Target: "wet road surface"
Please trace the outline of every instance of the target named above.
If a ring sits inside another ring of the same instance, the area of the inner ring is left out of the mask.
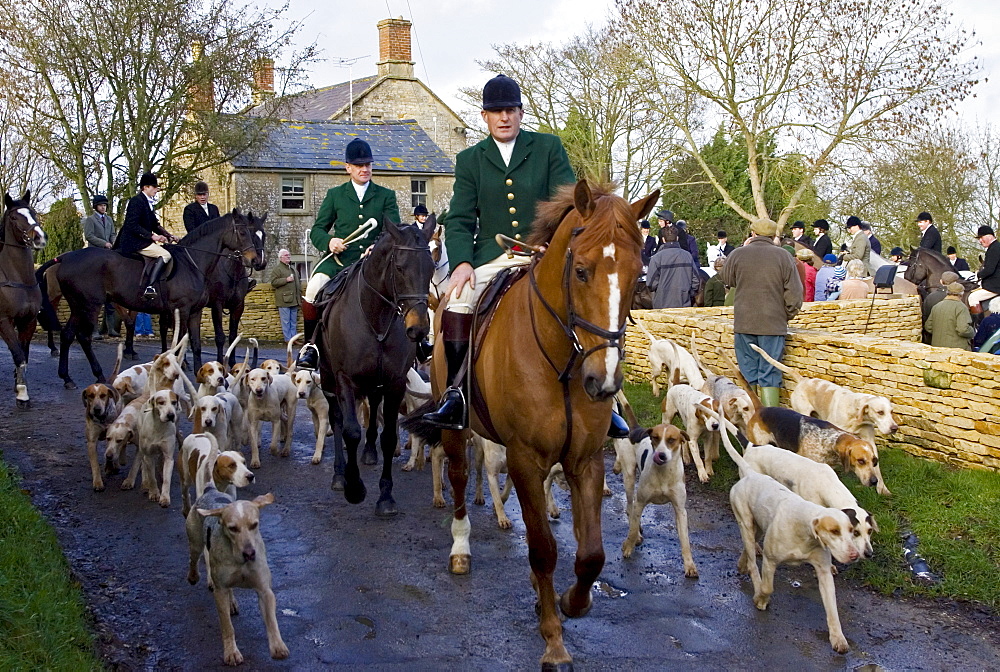
[[[305,404],[299,404],[292,458],[273,458],[264,447],[255,484],[239,493],[244,499],[273,491],[277,503],[263,510],[261,523],[273,577],[280,629],[292,655],[285,661],[271,661],[254,593],[237,590],[242,612],[233,621],[247,670],[373,666],[385,670],[485,670],[536,669],[543,650],[530,586],[524,530],[515,496],[506,505],[514,528],[499,530],[486,488],[487,505],[471,506],[473,566],[469,577],[448,573],[450,509],[432,508],[430,471],[401,472],[408,450],[394,464],[395,495],[402,514],[386,521],[373,515],[379,467],[361,466],[370,498],[356,507],[329,488],[333,459],[331,438],[321,465],[312,465],[312,424]],[[823,609],[811,567],[779,568],[771,605],[765,613],[753,608],[750,580],[735,573],[741,540],[726,498],[706,490],[688,474],[691,540],[701,579],[685,579],[671,507],[648,507],[644,516],[645,543],[626,561],[619,550],[627,530],[620,476],[608,475],[614,495],[605,499],[603,526],[607,558],[589,616],[564,622],[566,644],[578,670],[747,669],[908,669],[953,670],[996,669],[1000,654],[997,619],[974,607],[951,603],[888,598],[837,579],[837,599],[850,653],[838,656],[830,647]],[[170,509],[162,509],[137,490],[119,490],[125,472],[106,479],[107,491],[93,493],[85,448],[81,392],[64,390],[46,348],[36,341],[28,369],[33,408],[19,413],[6,386],[0,406],[0,451],[23,474],[23,486],[53,525],[93,613],[101,655],[110,669],[201,670],[222,668],[219,623],[204,577],[196,587],[187,584],[187,544],[180,508],[179,480],[175,475]],[[556,589],[570,586],[575,548],[567,492],[555,491],[563,516],[551,524],[560,550]],[[70,369],[81,389],[92,380],[80,350],[73,348]],[[114,356],[112,344],[96,345],[103,365],[110,372]],[[137,344],[145,361],[156,353],[152,344]],[[10,358],[2,357],[0,375],[9,380]]]

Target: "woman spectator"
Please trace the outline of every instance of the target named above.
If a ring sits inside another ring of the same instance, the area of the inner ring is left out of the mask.
[[[842,265],[836,265],[832,275],[828,281],[826,286],[827,296],[827,300],[836,300],[840,295],[842,284],[846,278],[846,268]]]
[[[965,289],[961,283],[953,282],[947,286],[947,296],[932,309],[924,328],[931,334],[931,346],[971,350],[969,339],[975,335],[975,329],[972,325],[969,310],[961,300]]]
[[[814,301],[828,301],[828,292],[827,288],[829,281],[833,279],[837,266],[837,256],[831,253],[823,257],[824,266],[818,270],[815,279],[815,288]]]
[[[979,351],[983,345],[1000,327],[1000,296],[990,300],[988,314],[980,324],[972,342],[973,350]]]
[[[868,285],[863,278],[865,277],[865,265],[863,261],[859,259],[853,259],[847,263],[846,272],[847,278],[843,281],[838,299],[841,300],[864,299],[868,297]]]
[[[815,297],[817,271],[812,264],[813,254],[811,250],[803,248],[796,251],[797,260],[801,263],[805,275],[803,284],[804,288],[804,302],[813,302]]]
[[[725,264],[726,256],[718,256],[714,261],[713,266],[716,274],[706,282],[704,293],[704,307],[711,307],[724,306],[726,297],[726,289],[721,280],[719,273]]]

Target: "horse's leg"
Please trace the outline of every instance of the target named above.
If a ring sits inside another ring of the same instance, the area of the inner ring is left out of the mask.
[[[14,365],[14,370],[16,402],[18,408],[26,408],[29,402],[24,374],[26,366],[26,360],[21,342],[19,337],[18,330],[13,321],[8,319],[0,319],[0,336],[6,343],[11,353]]]
[[[449,568],[452,574],[468,574],[471,570],[471,553],[470,542],[471,524],[468,518],[466,503],[466,491],[468,482],[467,445],[468,430],[442,430],[442,444],[449,461],[448,474],[454,497],[454,509],[451,530],[453,542],[449,560]]]
[[[217,302],[212,304],[211,309],[211,316],[213,327],[215,344],[217,349],[217,361],[223,364],[226,337],[223,323],[222,304]]]
[[[60,331],[60,352],[58,370],[58,375],[64,382],[64,388],[72,391],[78,388],[70,376],[68,370],[68,365],[69,351],[75,336],[75,325],[76,321],[71,313],[70,317]]]
[[[356,410],[356,399],[348,377],[343,372],[338,372],[338,399],[342,421],[342,433],[347,453],[347,461],[345,469],[345,483],[344,492],[346,500],[350,503],[355,504],[361,503],[366,497],[366,489],[360,475],[357,457],[357,449],[361,439],[361,429]]]
[[[561,596],[560,608],[567,617],[582,617],[591,609],[591,588],[603,568],[605,560],[601,524],[601,507],[603,496],[604,464],[602,451],[598,450],[590,458],[585,460],[573,470],[566,469],[566,476],[570,487],[574,529],[578,545],[574,569],[577,579],[576,583]]]
[[[29,358],[31,340],[37,327],[37,317],[35,313],[25,317],[18,328],[19,343],[23,356],[23,361],[15,370],[15,387],[17,399],[16,403],[19,408],[28,408],[30,404],[30,399],[27,388],[26,369]]]
[[[134,348],[135,326],[137,313],[134,311],[129,311],[118,306],[115,308],[119,311],[125,330],[125,346],[123,352],[123,358],[128,359],[133,361],[138,359],[138,355]]]
[[[508,477],[512,479],[522,511],[522,517],[525,524],[532,583],[537,595],[536,609],[540,619],[540,632],[546,643],[546,649],[541,659],[543,669],[571,669],[572,659],[563,643],[562,628],[556,605],[556,595],[553,582],[553,576],[557,560],[557,546],[547,518],[544,485],[547,470],[540,471],[526,453],[532,452],[528,446],[508,445]],[[597,496],[600,503],[600,480],[597,480]],[[574,503],[574,520],[577,509]]]
[[[376,515],[387,517],[399,513],[392,495],[392,469],[393,457],[398,445],[398,435],[397,428],[398,412],[404,395],[401,390],[386,393],[383,402],[383,424],[381,440],[383,467],[379,483],[380,496],[376,504]]]
[[[172,313],[160,313],[159,327],[161,342],[161,353],[166,351],[168,347],[168,333],[171,326],[176,330],[180,326],[173,324],[173,317]],[[180,334],[177,334],[177,339],[178,343],[180,339]]]
[[[376,446],[376,442],[378,437],[378,423],[377,419],[379,407],[383,400],[382,392],[376,391],[367,396],[370,410],[369,415],[368,426],[365,433],[365,443],[360,460],[363,465],[376,465],[378,462],[378,454]],[[383,415],[388,415],[385,411],[386,406],[383,406]]]
[[[201,336],[201,310],[191,312],[186,317],[183,310],[181,314],[183,323],[186,323],[187,329],[190,339],[189,341],[193,359],[193,371],[198,371],[202,365]],[[295,411],[290,408],[290,413]]]
[[[343,438],[343,418],[337,397],[324,390],[329,406],[328,414],[330,425],[333,430],[334,454],[334,474],[330,488],[335,491],[343,491],[345,484],[345,460]]]
[[[88,306],[87,312],[81,316],[76,326],[76,336],[87,359],[90,364],[92,372],[98,383],[104,383],[106,382],[101,365],[93,351],[92,344],[92,337],[94,333],[97,322],[99,311],[103,309],[103,303],[96,306]]]

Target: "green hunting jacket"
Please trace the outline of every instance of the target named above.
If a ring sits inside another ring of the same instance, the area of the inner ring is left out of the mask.
[[[929,317],[925,324],[925,330],[932,334],[931,346],[954,348],[966,350],[972,350],[969,341],[975,334],[975,329],[972,325],[971,317],[967,306],[960,300],[946,298],[933,307]]]
[[[452,270],[465,261],[476,268],[500,256],[503,251],[495,241],[495,234],[501,233],[516,239],[526,238],[530,232],[537,203],[551,198],[560,186],[575,182],[576,178],[563,145],[558,136],[521,130],[516,140],[509,166],[505,166],[498,147],[491,136],[457,154],[454,191],[445,227],[448,258]]]
[[[363,199],[360,203],[351,181],[349,180],[343,184],[328,190],[310,233],[310,238],[314,246],[325,256],[329,253],[329,241],[334,238],[345,238],[373,216],[378,224],[366,237],[348,244],[347,249],[338,255],[343,267],[337,264],[332,255],[320,264],[315,271],[332,277],[360,258],[362,254],[376,239],[381,232],[384,217],[398,225],[400,218],[395,191],[370,182]]]

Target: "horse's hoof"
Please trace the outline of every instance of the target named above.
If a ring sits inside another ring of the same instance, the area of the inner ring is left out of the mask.
[[[331,490],[336,491],[345,491],[345,477],[341,474],[334,474],[331,485]]]
[[[58,357],[59,355],[59,351],[56,349],[51,349],[50,352],[50,356],[54,357]]]
[[[450,555],[449,570],[452,574],[461,575],[469,574],[471,571],[471,555],[467,554]]]
[[[363,482],[359,479],[356,481],[349,481],[345,483],[344,494],[347,501],[352,504],[358,504],[364,501],[366,497],[366,488]]]
[[[560,663],[556,663],[542,662],[541,668],[543,672],[573,672],[574,667],[572,662]]]
[[[136,361],[140,358],[136,352],[131,352],[129,353],[123,353],[123,359],[124,359],[132,361]]]
[[[370,451],[366,449],[362,453],[360,460],[361,464],[368,465],[376,465],[378,462],[378,454],[375,450]]]
[[[395,502],[391,497],[387,499],[380,499],[376,504],[375,514],[379,517],[388,518],[397,515],[399,512]]]
[[[66,379],[65,381],[64,379],[64,389],[69,390],[75,390],[77,389],[77,385],[71,380],[70,379]]]
[[[563,614],[570,618],[579,618],[588,614],[592,606],[592,599],[589,591],[587,594],[587,603],[581,609],[576,609],[571,605],[570,598],[572,590],[568,590],[561,595],[559,602],[559,607]]]
[[[16,400],[16,405],[17,409],[22,410],[26,410],[30,409],[31,403],[30,405],[30,400]]]

